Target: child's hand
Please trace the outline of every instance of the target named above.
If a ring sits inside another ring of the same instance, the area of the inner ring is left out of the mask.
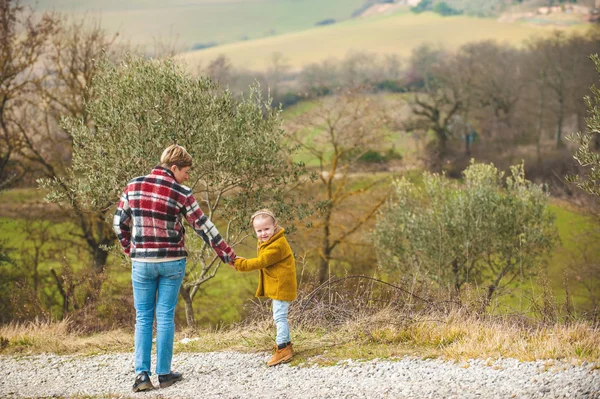
[[[237,268],[235,266],[235,260],[239,259],[245,259],[245,258],[238,256],[237,255],[236,259],[229,262],[229,264],[233,269],[237,270]]]

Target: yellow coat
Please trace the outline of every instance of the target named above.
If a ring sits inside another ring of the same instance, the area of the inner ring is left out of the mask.
[[[235,268],[240,271],[244,271],[259,270],[259,282],[255,297],[266,297],[277,300],[286,301],[292,301],[296,299],[297,289],[295,260],[290,246],[284,235],[284,229],[282,228],[268,240],[262,243],[258,242],[258,257],[251,259],[241,259],[239,258],[235,260]]]

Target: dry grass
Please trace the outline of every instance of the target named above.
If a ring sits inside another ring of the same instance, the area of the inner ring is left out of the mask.
[[[115,330],[92,334],[86,334],[73,328],[73,324],[69,319],[58,322],[49,322],[39,321],[23,323],[14,323],[0,327],[0,354],[21,354],[25,355],[43,353],[70,354],[93,354],[111,352],[122,352],[133,351],[133,333],[120,330]]]
[[[541,324],[508,318],[479,318],[454,311],[447,314],[404,314],[388,308],[373,315],[356,318],[337,325],[315,327],[304,322],[296,323],[292,320],[292,333],[297,355],[292,364],[299,365],[313,364],[328,365],[349,358],[356,359],[393,358],[408,355],[423,358],[440,358],[458,361],[474,358],[482,359],[508,357],[529,361],[541,359],[557,359],[578,363],[585,361],[597,362],[600,357],[600,330],[582,322],[546,326]],[[62,354],[89,354],[133,351],[133,332],[118,330],[92,335],[85,335],[70,329],[70,322],[55,323],[32,323],[0,327],[1,354],[33,354],[47,352]],[[267,317],[248,324],[196,331],[181,331],[176,336],[175,352],[199,352],[233,350],[243,352],[258,352],[271,350],[273,343],[274,327]]]

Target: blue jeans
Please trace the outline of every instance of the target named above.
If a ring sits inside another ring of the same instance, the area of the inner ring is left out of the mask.
[[[174,316],[177,303],[179,290],[185,274],[186,258],[175,261],[156,263],[132,262],[132,279],[134,302],[136,313],[136,320],[134,341],[135,345],[135,373],[147,372],[150,376],[153,327],[155,312],[157,323],[156,350],[157,356],[156,373],[161,375],[170,373],[173,350],[174,333],[175,329]]]
[[[276,345],[284,344],[291,341],[288,320],[288,313],[290,302],[285,301],[273,300],[272,305],[273,315],[276,326],[277,333],[276,334]]]

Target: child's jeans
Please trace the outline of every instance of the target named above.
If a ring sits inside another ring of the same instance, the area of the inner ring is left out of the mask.
[[[276,338],[276,345],[284,344],[291,341],[290,336],[288,320],[288,311],[290,302],[286,301],[273,300],[272,305],[273,315],[276,326],[277,333]]]

